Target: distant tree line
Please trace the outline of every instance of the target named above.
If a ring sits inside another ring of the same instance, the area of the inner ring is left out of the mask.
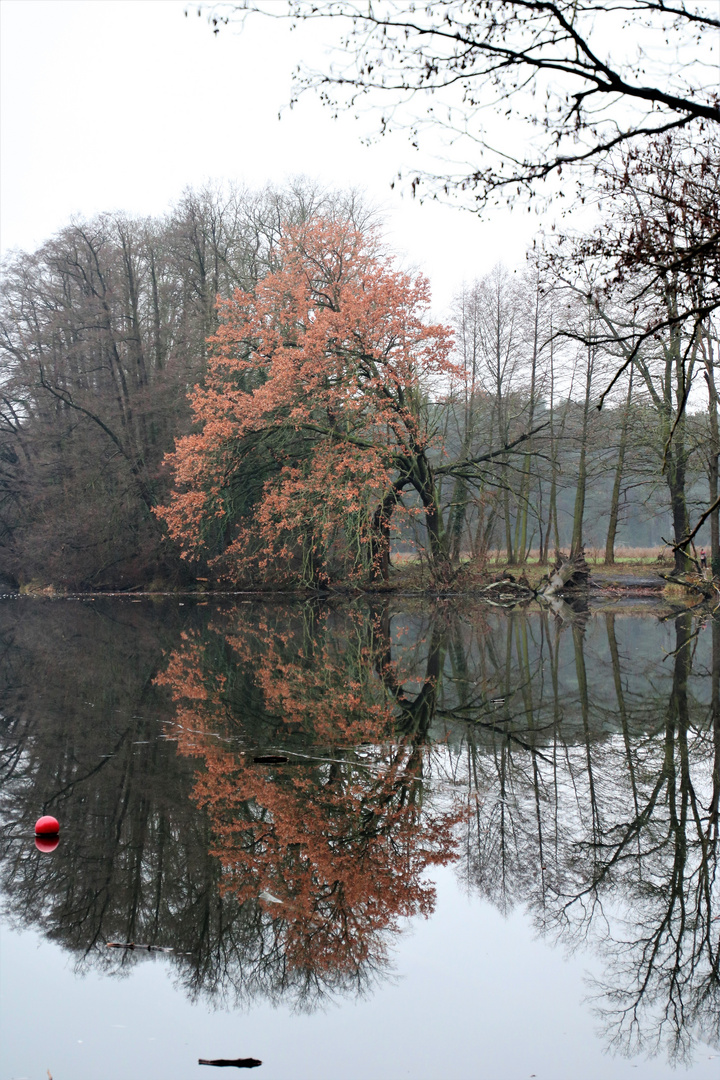
[[[122,588],[224,574],[230,580],[316,585],[388,577],[393,552],[405,548],[425,553],[435,580],[449,580],[468,555],[480,568],[499,547],[510,564],[522,564],[533,551],[545,563],[560,550],[593,546],[612,564],[617,544],[674,545],[676,570],[693,566],[693,539],[708,541],[719,569],[718,498],[717,332],[703,299],[717,254],[714,152],[686,144],[676,135],[621,158],[596,181],[610,208],[596,234],[555,240],[516,274],[500,266],[458,292],[447,328],[429,323],[427,284],[399,271],[387,253],[373,213],[356,193],[327,192],[304,182],[260,193],[219,185],[187,192],[164,218],[136,220],[116,213],[72,223],[33,253],[15,252],[5,260],[0,298],[0,570],[12,584],[36,580],[73,588]],[[680,253],[668,270],[668,245]],[[681,252],[693,249],[689,268]]]

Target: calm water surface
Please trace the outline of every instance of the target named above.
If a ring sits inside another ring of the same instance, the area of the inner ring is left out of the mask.
[[[604,1078],[686,1076],[714,1080],[720,1073],[719,909],[716,875],[720,789],[720,621],[623,607],[564,621],[533,609],[508,613],[463,604],[428,606],[412,599],[339,605],[177,600],[39,600],[0,600],[0,1080],[119,1080],[213,1076],[197,1058],[258,1057],[260,1078]],[[50,853],[36,849],[32,824],[41,813],[53,813],[63,825],[59,846]],[[110,942],[154,949],[108,948]]]

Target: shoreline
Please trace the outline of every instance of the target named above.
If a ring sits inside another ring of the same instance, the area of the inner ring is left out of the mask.
[[[356,588],[349,586],[317,590],[293,588],[250,587],[238,588],[152,588],[65,590],[53,586],[27,587],[0,592],[0,599],[58,599],[73,600],[109,598],[135,600],[175,597],[207,602],[217,599],[282,600],[289,601],[317,599],[328,600],[334,599],[349,600],[364,598],[400,597],[418,599],[430,599],[483,600],[485,586],[502,575],[494,575],[487,580],[464,588],[457,588],[428,585],[420,586],[413,583],[400,581],[383,586]],[[624,572],[590,578],[587,589],[579,592],[569,590],[563,594],[565,598],[586,596],[589,601],[613,596],[678,600],[683,593],[689,598],[697,599],[698,594],[690,585],[686,588],[668,582],[658,575],[652,577],[645,572],[636,574]]]
[[[135,585],[128,588],[66,589],[35,580],[18,588],[6,587],[0,594],[0,600],[27,598],[78,600],[119,599],[134,601],[175,598],[204,603],[225,600],[279,602],[374,599],[395,597],[418,600],[466,601],[493,604],[487,597],[487,585],[507,580],[510,593],[520,583],[528,588],[528,594],[518,595],[514,605],[509,595],[502,598],[506,602],[495,606],[514,607],[538,601],[533,594],[547,574],[549,567],[534,563],[509,566],[498,562],[481,575],[463,575],[464,566],[460,568],[458,581],[444,585],[427,582],[417,566],[394,566],[390,582],[364,586],[343,585],[319,589],[263,585],[222,588],[205,582],[178,588],[168,587]],[[675,583],[666,579],[668,565],[645,562],[591,566],[587,589],[578,591],[568,590],[560,594],[565,601],[582,600],[594,606],[605,601],[622,600],[654,601],[677,607],[695,606],[702,596],[701,580]],[[710,602],[716,598],[706,592],[702,603]]]

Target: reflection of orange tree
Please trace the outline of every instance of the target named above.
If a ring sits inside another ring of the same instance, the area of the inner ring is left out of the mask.
[[[260,689],[265,709],[273,715],[282,716],[285,729],[300,730],[311,736],[313,742],[352,746],[362,742],[378,742],[392,739],[395,720],[383,674],[388,665],[384,664],[378,674],[379,629],[366,615],[351,613],[341,616],[313,613],[291,628],[283,619],[280,629],[276,621],[261,617],[252,633],[245,627],[227,638],[237,660],[245,666],[253,665],[255,685]]]
[[[171,657],[162,681],[170,686],[177,705],[177,735],[180,752],[203,756],[205,767],[196,780],[194,797],[208,811],[213,831],[211,850],[223,865],[223,889],[242,903],[259,905],[272,950],[307,986],[365,979],[386,962],[388,938],[402,918],[433,911],[435,887],[422,876],[429,865],[445,864],[455,857],[453,831],[460,814],[456,809],[434,810],[422,789],[424,725],[407,725],[407,702],[403,703],[403,736],[395,735],[399,720],[395,679],[385,680],[386,665],[372,663],[388,650],[377,625],[327,617],[282,634],[262,621],[226,637],[230,653],[208,639],[189,638]],[[257,690],[276,744],[297,746],[298,728],[302,733],[302,753],[291,750],[289,764],[271,766],[254,763],[252,753],[227,750],[221,735],[231,734],[257,746],[244,721],[248,700],[257,713]],[[238,692],[237,671],[250,672],[252,685]]]

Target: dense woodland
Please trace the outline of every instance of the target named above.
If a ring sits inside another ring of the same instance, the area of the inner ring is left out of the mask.
[[[3,261],[0,303],[0,571],[7,586],[35,582],[73,589],[120,588],[210,580],[316,586],[389,579],[397,552],[416,552],[442,580],[469,556],[480,570],[498,548],[509,564],[551,559],[559,549],[594,548],[611,563],[617,545],[685,544],[674,553],[677,570],[690,567],[694,549],[685,540],[718,491],[717,330],[700,300],[711,267],[697,261],[657,273],[657,251],[697,244],[716,227],[714,152],[667,138],[620,161],[597,182],[611,208],[596,236],[563,237],[517,270],[502,266],[463,287],[441,325],[432,315],[426,282],[401,271],[382,243],[382,225],[357,193],[329,192],[305,182],[258,193],[222,184],[188,192],[163,218],[139,220],[115,213],[73,222],[34,252],[13,252]],[[695,537],[719,556],[716,511]]]

